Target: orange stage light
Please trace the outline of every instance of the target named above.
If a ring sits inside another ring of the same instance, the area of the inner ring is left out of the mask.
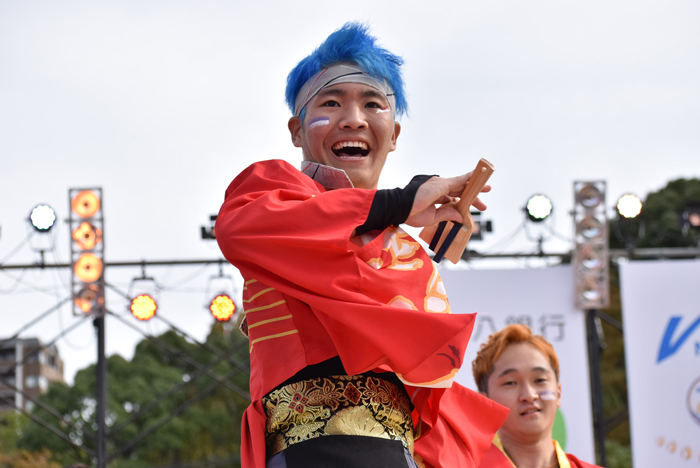
[[[102,260],[92,253],[84,253],[79,257],[74,266],[74,273],[79,280],[85,283],[91,283],[96,281],[102,276],[103,266]]]
[[[235,312],[236,308],[235,304],[231,298],[228,295],[222,294],[218,295],[212,300],[209,308],[213,316],[219,321],[227,321],[231,319]]]
[[[104,297],[100,297],[100,291],[98,286],[94,284],[90,284],[83,288],[76,296],[74,301],[76,306],[83,312],[87,314],[93,311],[98,306],[104,305]]]
[[[132,300],[130,309],[134,317],[142,321],[146,321],[154,317],[157,309],[157,305],[154,299],[148,295],[144,294],[138,296]]]
[[[98,228],[87,222],[83,222],[72,232],[72,237],[77,246],[80,250],[93,250],[102,240],[102,231]]]
[[[83,190],[71,199],[71,209],[79,218],[90,218],[94,216],[100,208],[100,199],[92,190]]]

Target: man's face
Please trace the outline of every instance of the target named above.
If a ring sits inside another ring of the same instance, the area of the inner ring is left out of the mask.
[[[294,146],[302,148],[304,159],[344,170],[350,178],[356,188],[375,189],[388,154],[396,148],[396,141],[400,131],[400,125],[394,122],[389,104],[385,96],[375,89],[366,85],[357,83],[342,83],[322,89],[307,105],[304,124],[302,126],[299,118],[293,117],[289,122],[289,128]]]
[[[557,408],[561,405],[561,387],[547,358],[534,346],[528,343],[515,343],[509,345],[495,363],[487,384],[488,397],[511,410],[499,433],[502,438],[518,441],[522,443],[533,442],[546,438],[550,440]]]

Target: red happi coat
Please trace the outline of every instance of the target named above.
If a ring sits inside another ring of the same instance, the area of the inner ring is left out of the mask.
[[[348,374],[356,374],[373,370],[394,372],[403,380],[414,405],[414,423],[426,435],[440,420],[439,402],[460,367],[473,326],[474,314],[450,314],[449,304],[439,275],[432,261],[416,241],[398,228],[390,227],[360,247],[349,240],[354,229],[365,222],[376,190],[354,189],[325,190],[321,185],[282,160],[257,162],[240,174],[230,185],[216,223],[216,236],[224,256],[239,269],[245,280],[243,299],[250,343],[251,374],[250,383],[252,402],[244,414],[241,452],[243,467],[265,467],[265,414],[260,400],[263,396],[305,367],[339,355]],[[505,416],[491,405],[483,408],[464,407],[460,412],[489,417],[496,426],[488,433],[473,434],[481,441],[472,445],[486,449]],[[466,454],[472,460],[481,454]]]

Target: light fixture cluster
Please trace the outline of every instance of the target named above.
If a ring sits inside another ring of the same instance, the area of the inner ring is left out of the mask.
[[[581,309],[598,309],[607,307],[609,303],[609,245],[606,212],[606,183],[601,180],[591,182],[574,182],[574,195],[575,199],[573,215],[575,226],[575,240],[574,261],[576,306]]]
[[[100,187],[92,189],[69,189],[70,210],[69,223],[71,231],[71,240],[70,244],[72,275],[71,279],[74,314],[79,315],[89,314],[96,316],[104,315],[104,246],[102,234],[103,223],[102,206],[102,191]]]

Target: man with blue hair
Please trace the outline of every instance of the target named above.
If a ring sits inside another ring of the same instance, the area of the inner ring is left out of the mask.
[[[243,416],[241,453],[243,467],[263,468],[364,467],[403,468],[421,466],[477,466],[505,415],[494,403],[453,383],[473,327],[474,315],[452,314],[438,270],[420,244],[398,227],[402,223],[420,227],[448,220],[463,222],[460,213],[448,204],[463,192],[471,174],[450,178],[417,175],[404,189],[376,190],[387,155],[394,150],[402,127],[396,120],[407,108],[400,67],[403,60],[380,47],[362,24],[348,23],[331,35],[289,73],[285,98],[293,114],[288,126],[294,145],[303,149],[301,172],[280,159],[252,164],[232,181],[216,223],[217,239],[223,254],[244,276],[243,301],[246,315],[240,327],[249,338],[251,367],[250,386],[252,403]],[[414,444],[420,435],[431,444],[429,454],[442,453],[437,458],[423,461]],[[452,420],[445,422],[445,408],[451,408]],[[477,199],[476,208],[486,209]]]

